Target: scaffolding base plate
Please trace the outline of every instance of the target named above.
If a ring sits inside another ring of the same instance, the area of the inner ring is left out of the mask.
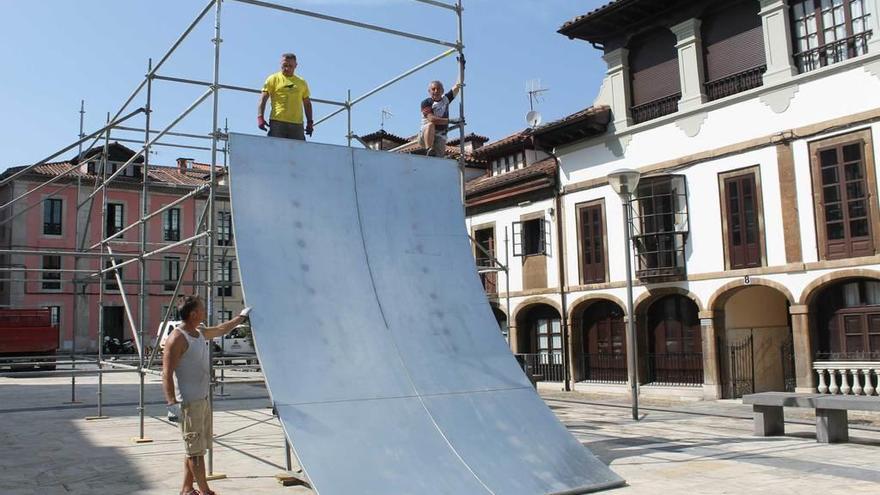
[[[151,443],[154,441],[152,439],[144,437],[145,438],[133,437],[131,439],[132,443],[138,444],[142,444]]]
[[[227,475],[222,473],[215,473],[217,472],[206,475],[206,480],[208,481],[212,481],[216,480],[225,479],[227,478]]]
[[[86,416],[88,417],[83,418],[88,421],[100,420],[109,419],[109,417],[107,416]]]

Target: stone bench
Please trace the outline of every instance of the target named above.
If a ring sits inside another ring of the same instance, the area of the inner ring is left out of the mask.
[[[854,396],[838,396],[832,395],[777,392],[764,392],[743,396],[743,404],[753,404],[754,418],[754,435],[759,436],[767,436],[784,435],[784,422],[783,407],[814,408],[816,416],[816,438],[819,443],[835,443],[848,441],[848,423],[847,410],[868,411],[880,411],[880,397]]]

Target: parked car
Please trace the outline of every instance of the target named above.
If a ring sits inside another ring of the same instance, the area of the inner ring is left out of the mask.
[[[235,355],[239,354],[246,355],[251,355],[256,354],[252,339],[250,325],[244,324],[236,327],[230,332],[224,336],[213,339],[213,343],[215,352]]]

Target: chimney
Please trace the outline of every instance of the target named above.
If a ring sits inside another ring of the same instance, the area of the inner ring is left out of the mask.
[[[177,165],[178,171],[182,173],[187,171],[188,167],[189,169],[194,158],[177,158]]]

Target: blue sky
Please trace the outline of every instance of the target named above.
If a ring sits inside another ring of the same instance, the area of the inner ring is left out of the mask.
[[[157,61],[206,3],[200,0],[46,0],[38,2],[3,0],[0,21],[0,116],[0,169],[35,162],[77,139],[80,99],[86,102],[85,132],[101,127],[108,112],[115,113],[144,75],[149,57]],[[591,105],[605,72],[599,52],[583,41],[571,40],[555,32],[563,22],[603,4],[604,0],[465,0],[464,28],[468,70],[466,101],[469,130],[497,139],[525,127],[524,116],[528,110],[527,81],[537,79],[549,90],[537,107],[547,122]],[[228,0],[223,3],[221,81],[228,84],[260,88],[266,75],[277,70],[279,54],[288,50],[298,53],[298,73],[308,81],[314,98],[344,100],[348,89],[355,97],[443,51],[442,47],[300,16],[272,11]],[[456,33],[454,13],[408,0],[275,0],[283,4],[453,41]],[[386,121],[385,130],[404,136],[416,133],[419,119],[418,102],[426,96],[427,81],[435,78],[454,83],[456,72],[454,57],[449,57],[354,106],[353,129],[360,135],[379,129],[381,109],[387,108],[394,116]],[[213,61],[213,15],[208,16],[159,72],[163,75],[210,80]],[[153,93],[153,127],[164,127],[203,92],[205,88],[156,81]],[[221,95],[220,116],[228,120],[230,131],[255,133],[256,95],[228,92]],[[346,120],[343,114],[317,127],[313,140],[344,145]],[[181,123],[175,130],[200,134],[210,133],[210,100]],[[150,161],[170,166],[179,155],[205,159],[203,152],[158,147]],[[326,114],[333,108],[316,104],[316,118]],[[143,134],[121,133],[116,136],[142,140]],[[140,96],[130,108],[144,105]],[[175,138],[175,142],[191,144],[195,142]],[[141,128],[143,118],[131,122]]]

